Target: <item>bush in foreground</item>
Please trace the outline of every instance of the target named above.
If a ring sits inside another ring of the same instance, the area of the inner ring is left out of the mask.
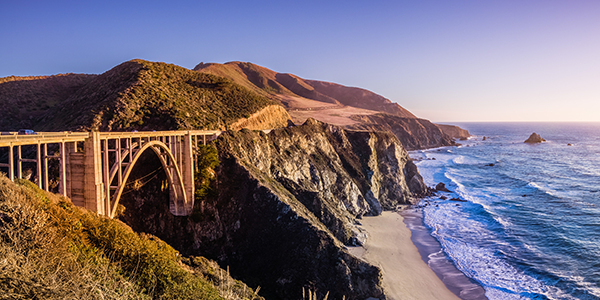
[[[218,267],[199,272],[194,267],[183,264],[178,252],[161,240],[151,235],[136,233],[120,221],[107,218],[74,206],[66,199],[43,191],[29,181],[19,180],[16,185],[0,173],[0,299],[246,299],[259,298],[252,290],[241,284],[240,292],[231,293],[231,288],[217,282],[213,285],[206,272],[215,272]]]

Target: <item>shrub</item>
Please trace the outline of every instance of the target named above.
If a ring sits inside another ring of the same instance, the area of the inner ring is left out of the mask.
[[[17,299],[195,299],[221,299],[218,290],[205,279],[186,270],[177,251],[154,236],[136,233],[120,221],[107,218],[74,206],[66,199],[43,191],[29,181],[19,180],[17,186],[0,173],[0,298]]]

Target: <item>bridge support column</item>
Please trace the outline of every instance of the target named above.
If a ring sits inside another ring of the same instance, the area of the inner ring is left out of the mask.
[[[67,195],[75,206],[85,207],[84,191],[85,189],[85,172],[86,168],[84,163],[85,161],[85,154],[82,152],[77,152],[77,142],[66,144],[66,181]]]
[[[100,139],[99,132],[90,132],[89,138],[84,141],[84,158],[83,156],[84,173],[82,177],[84,190],[83,193],[83,206],[87,209],[97,212],[99,214],[106,215],[110,213],[105,210],[105,204],[104,185],[102,179],[101,140]]]
[[[13,147],[11,144],[9,147],[9,179],[12,181],[14,181],[15,176],[14,175],[14,158]]]
[[[195,185],[194,174],[193,143],[193,139],[191,133],[188,131],[184,137],[182,153],[182,170],[186,196],[187,201],[185,204],[185,214],[187,215],[191,213],[193,209],[194,197],[194,191]]]

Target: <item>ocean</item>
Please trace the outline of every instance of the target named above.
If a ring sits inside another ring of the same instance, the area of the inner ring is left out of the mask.
[[[489,299],[600,299],[600,123],[463,123],[458,125],[468,130],[474,136],[457,146],[409,152],[428,186],[443,182],[451,192],[438,193],[435,197],[425,199],[407,214],[417,216],[409,226],[414,232],[419,226],[433,238],[435,245],[424,257],[441,277],[453,277],[451,269],[457,269],[467,277],[462,283],[455,283],[453,289],[462,289],[462,299],[478,299],[484,294]],[[534,132],[540,134],[547,142],[532,145],[523,143]],[[440,261],[452,268],[440,267]],[[443,194],[448,200],[439,199]]]

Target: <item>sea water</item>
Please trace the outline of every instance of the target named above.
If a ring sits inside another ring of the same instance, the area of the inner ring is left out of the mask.
[[[442,181],[450,191],[425,200],[419,205],[424,227],[438,241],[445,259],[485,290],[485,296],[490,299],[600,299],[600,123],[467,123],[458,125],[469,130],[473,137],[461,142],[461,146],[410,152],[426,182],[430,187]],[[539,134],[548,141],[540,144],[527,144],[523,143],[533,131]],[[450,200],[453,197],[467,202]],[[443,194],[448,200],[439,199]]]

